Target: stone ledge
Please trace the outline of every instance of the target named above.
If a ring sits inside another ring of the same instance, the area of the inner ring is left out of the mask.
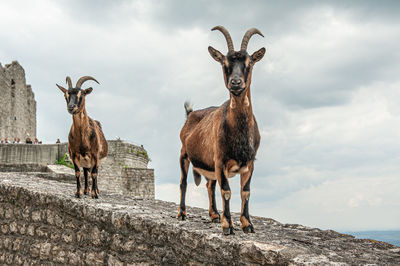
[[[240,231],[239,215],[234,212],[233,217],[237,231],[235,236],[222,236],[220,224],[214,224],[209,221],[207,210],[197,208],[188,208],[188,221],[178,221],[175,217],[177,210],[177,204],[155,200],[136,200],[131,197],[100,191],[100,199],[94,200],[89,197],[79,199],[73,198],[74,185],[38,178],[35,174],[9,173],[0,173],[0,264],[5,263],[14,264],[20,262],[39,264],[61,263],[99,265],[103,264],[124,265],[135,263],[164,264],[286,264],[335,264],[339,265],[354,264],[375,264],[396,265],[400,264],[400,248],[383,242],[356,239],[351,236],[299,225],[283,224],[271,219],[259,217],[253,217],[256,234],[245,234]],[[63,253],[66,260],[59,261]]]

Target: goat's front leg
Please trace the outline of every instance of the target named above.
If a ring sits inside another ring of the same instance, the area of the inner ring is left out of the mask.
[[[76,180],[77,185],[77,189],[75,193],[75,197],[79,199],[82,194],[81,187],[81,181],[80,179],[81,175],[79,162],[73,157],[75,156],[70,156],[74,159],[72,159],[74,167]]]
[[[93,158],[92,161],[91,178],[92,176],[92,187],[91,194],[92,198],[98,199],[97,198],[99,193],[97,183],[98,164],[97,158]]]
[[[231,192],[227,176],[225,172],[224,165],[220,162],[221,163],[216,163],[215,171],[218,182],[221,188],[221,193],[223,205],[223,214],[221,220],[222,227],[224,235],[234,234],[233,228],[233,224],[230,213],[230,206]]]
[[[180,186],[180,205],[179,205],[177,218],[182,218],[180,219],[185,220],[187,215],[185,203],[185,199],[187,184],[187,175],[189,166],[189,162],[187,154],[182,151],[181,153],[180,160],[181,177]]]
[[[253,225],[250,220],[249,213],[249,209],[250,187],[250,183],[254,167],[254,161],[251,161],[248,166],[249,170],[246,172],[241,174],[241,198],[242,202],[241,209],[241,216],[240,220],[242,225],[242,230],[246,233],[254,233],[254,229]]]
[[[90,170],[90,168],[83,168],[84,170],[84,175],[85,183],[84,194],[87,195],[89,194],[90,188],[89,190],[88,174]]]
[[[209,201],[209,214],[212,221],[212,222],[219,223],[220,221],[220,216],[217,209],[215,199],[215,192],[216,180],[211,180],[207,179],[206,188],[207,186]]]

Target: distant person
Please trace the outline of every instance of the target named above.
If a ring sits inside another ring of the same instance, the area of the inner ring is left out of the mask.
[[[1,140],[1,144],[4,144],[4,140],[2,138]]]
[[[15,143],[20,144],[21,143],[20,138],[17,138],[17,142]]]
[[[26,144],[32,144],[32,140],[28,137],[26,140]]]
[[[42,141],[39,141],[38,144],[42,144]]]
[[[16,144],[17,142],[17,138],[14,138],[13,140],[13,144]]]
[[[56,142],[56,144],[57,144],[61,143],[59,137]]]
[[[4,143],[7,144],[9,144],[9,142],[8,138],[5,138],[5,139]]]
[[[38,144],[38,139],[36,138],[35,137],[34,144]]]

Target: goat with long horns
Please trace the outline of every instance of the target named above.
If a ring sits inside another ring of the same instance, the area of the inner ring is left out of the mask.
[[[68,85],[68,90],[61,86],[56,84],[59,89],[63,92],[67,103],[67,109],[70,114],[72,114],[73,122],[68,137],[68,151],[74,165],[77,188],[75,196],[79,198],[82,195],[80,177],[81,176],[80,167],[83,167],[85,180],[85,184],[84,195],[89,193],[88,173],[91,172],[92,184],[91,194],[92,198],[98,198],[99,191],[97,184],[97,174],[100,163],[106,158],[108,150],[108,145],[103,133],[100,122],[92,119],[87,115],[85,105],[85,97],[92,92],[93,88],[81,89],[82,84],[86,81],[92,80],[98,83],[98,81],[92,77],[88,76],[81,77],[76,84],[74,89],[72,85],[71,78],[67,76],[66,81]]]
[[[181,176],[180,189],[181,194],[178,218],[185,219],[187,215],[185,201],[188,168],[191,162],[193,166],[193,173],[196,185],[200,184],[202,174],[206,179],[209,198],[209,215],[213,222],[221,222],[224,234],[234,234],[230,208],[231,190],[227,179],[240,173],[241,179],[241,197],[242,201],[240,222],[245,233],[254,232],[254,228],[249,216],[250,182],[254,167],[254,162],[260,142],[260,135],[252,108],[250,89],[253,65],[262,59],[265,53],[265,48],[260,49],[251,55],[247,54],[247,46],[250,39],[254,34],[262,35],[260,31],[254,28],[248,30],[242,40],[240,51],[235,51],[231,37],[228,31],[223,26],[218,26],[211,29],[220,31],[225,36],[228,47],[228,52],[225,56],[220,52],[209,45],[208,49],[210,54],[222,67],[225,85],[229,92],[230,99],[220,106],[193,111],[189,104],[185,103],[187,119],[180,133],[180,137],[182,144],[180,159]],[[218,212],[215,202],[215,188],[217,180],[221,190],[223,209],[222,218]]]

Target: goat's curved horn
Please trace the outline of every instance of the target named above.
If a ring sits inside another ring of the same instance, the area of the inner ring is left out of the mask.
[[[234,51],[234,48],[232,40],[230,35],[227,29],[222,26],[216,26],[210,30],[214,31],[215,30],[219,30],[225,37],[227,42],[228,50],[229,51]]]
[[[250,28],[245,34],[242,40],[241,46],[241,50],[245,51],[247,50],[247,46],[250,39],[254,34],[258,34],[263,37],[265,36],[259,31],[259,30],[255,28]]]
[[[68,75],[66,78],[66,82],[68,85],[69,89],[73,88],[72,87],[72,82],[70,77]]]
[[[76,84],[76,88],[81,88],[82,85],[85,81],[92,80],[99,84],[99,82],[97,80],[90,76],[84,76],[82,77],[78,80]]]

